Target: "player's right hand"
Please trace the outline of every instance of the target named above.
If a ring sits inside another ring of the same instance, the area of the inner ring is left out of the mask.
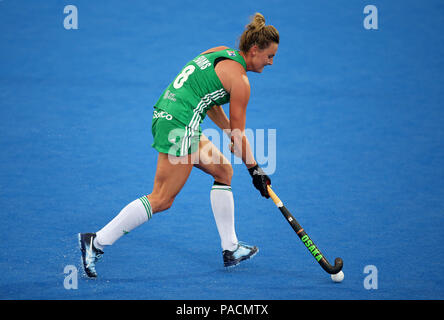
[[[253,184],[260,192],[262,196],[266,198],[270,198],[267,188],[267,185],[271,185],[271,180],[259,166],[257,163],[255,166],[248,169],[249,172],[253,179]]]

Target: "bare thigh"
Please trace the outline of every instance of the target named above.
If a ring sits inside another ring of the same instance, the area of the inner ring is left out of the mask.
[[[147,196],[149,200],[152,208],[153,213],[163,211],[170,208],[175,198],[183,187],[187,180],[193,167],[191,159],[192,155],[181,157],[176,157],[163,153],[159,153],[156,171],[152,193]]]
[[[173,203],[175,198],[185,184],[191,172],[193,165],[211,176],[218,182],[230,185],[233,172],[231,165],[217,147],[202,134],[199,144],[199,150],[193,154],[182,157],[176,157],[163,153],[159,153],[153,189],[151,193],[147,196],[150,202],[153,213],[161,212],[170,208]]]
[[[201,138],[199,144],[199,149],[197,153],[193,155],[194,166],[211,175],[215,180],[215,181],[229,185],[231,185],[231,179],[233,174],[233,170],[231,164],[215,145],[205,136],[201,134]],[[198,155],[198,159],[194,158]]]

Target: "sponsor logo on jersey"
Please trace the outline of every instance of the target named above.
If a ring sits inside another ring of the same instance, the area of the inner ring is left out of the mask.
[[[174,102],[176,102],[175,94],[170,92],[170,90],[166,90],[166,91],[163,98],[166,99],[170,100]]]
[[[158,112],[155,110],[154,109],[153,115],[153,119],[161,118],[165,118],[167,120],[172,120],[173,118],[173,116],[165,111],[162,111]]]
[[[232,57],[235,57],[236,56],[236,52],[232,50],[227,50],[227,54]]]

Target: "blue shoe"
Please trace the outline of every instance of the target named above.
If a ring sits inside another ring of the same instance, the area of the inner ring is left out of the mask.
[[[101,257],[104,252],[94,247],[93,242],[96,235],[95,233],[78,233],[78,237],[81,253],[83,268],[87,276],[91,278],[97,278],[97,273],[95,269],[95,264]]]
[[[232,251],[226,250],[223,251],[223,256],[224,266],[227,267],[233,267],[237,265],[241,262],[245,260],[249,259],[256,255],[259,250],[256,246],[250,246],[244,243],[240,242],[237,247],[236,250]]]

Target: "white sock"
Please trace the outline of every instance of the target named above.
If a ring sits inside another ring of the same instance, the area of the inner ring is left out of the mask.
[[[104,246],[111,245],[122,236],[128,233],[137,227],[146,222],[152,217],[152,211],[151,206],[146,196],[144,196],[130,203],[125,207],[121,211],[118,215],[99,231],[96,234],[97,236],[94,241],[94,246],[102,251]]]
[[[214,184],[210,193],[211,206],[217,227],[221,240],[221,244],[222,250],[228,250],[232,251],[236,249],[238,241],[235,231],[234,216],[234,201],[231,187],[227,185]]]

